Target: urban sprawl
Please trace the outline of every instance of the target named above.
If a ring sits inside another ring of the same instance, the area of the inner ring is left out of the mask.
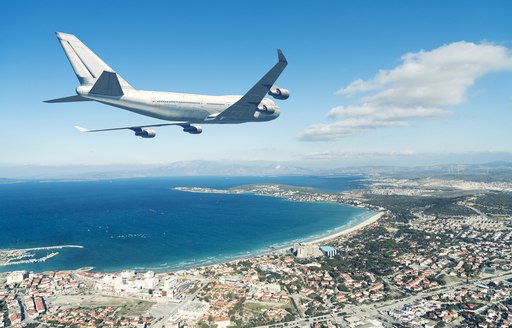
[[[257,195],[279,197],[298,202],[336,202],[369,209],[379,214],[374,219],[345,234],[338,234],[318,241],[292,245],[287,249],[275,249],[264,255],[214,265],[167,273],[125,271],[117,273],[104,273],[87,270],[44,272],[13,271],[0,274],[0,326],[31,327],[279,327],[512,327],[512,183],[454,176],[431,178],[414,178],[375,175],[371,177],[358,189],[336,193],[319,192],[311,189],[279,185],[259,185],[243,186],[227,190],[214,190],[206,188],[178,188],[187,192],[253,193]],[[28,250],[1,250],[0,266],[31,256]]]

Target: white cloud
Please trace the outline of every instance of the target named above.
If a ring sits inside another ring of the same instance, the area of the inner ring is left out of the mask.
[[[343,119],[327,124],[316,124],[305,129],[299,137],[304,140],[332,140],[366,130],[389,126],[408,126],[406,120],[450,115],[447,107],[458,105],[464,102],[467,91],[479,77],[492,72],[512,70],[512,53],[506,47],[485,43],[478,44],[461,41],[439,47],[431,51],[422,51],[415,53],[409,53],[401,57],[401,63],[393,69],[380,71],[372,78],[366,81],[358,79],[338,91],[339,95],[355,97],[355,103],[346,107],[335,107],[327,113],[328,118]]]
[[[318,124],[309,126],[300,134],[299,138],[303,140],[314,141],[324,141],[336,139],[364,131],[378,128],[396,126],[406,127],[410,125],[407,120],[417,118],[429,118],[449,115],[453,113],[449,111],[438,108],[425,108],[421,107],[411,108],[401,107],[371,106],[366,104],[361,106],[344,107],[340,106],[332,109],[327,113],[327,117],[337,119],[336,121],[328,124]]]
[[[430,108],[418,107],[414,108],[373,106],[363,105],[364,106],[346,107],[339,106],[330,110],[327,114],[327,116],[332,118],[351,117],[359,117],[370,116],[375,119],[382,120],[393,120],[409,118],[424,118],[449,115],[451,112],[438,108]]]
[[[344,120],[340,120],[329,124],[318,124],[309,126],[303,131],[299,137],[303,140],[318,141],[335,139],[353,134],[365,130],[373,129],[381,127],[400,126],[408,126],[408,123],[403,121],[395,121],[377,120],[370,117],[366,118],[352,118]]]

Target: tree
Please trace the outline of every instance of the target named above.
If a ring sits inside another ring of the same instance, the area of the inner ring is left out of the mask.
[[[338,284],[337,287],[338,290],[344,292],[349,292],[349,289],[343,284]]]

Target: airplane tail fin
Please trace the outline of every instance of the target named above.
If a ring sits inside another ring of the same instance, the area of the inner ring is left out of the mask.
[[[55,33],[81,85],[94,85],[104,71],[112,72],[112,69],[74,35],[60,32]],[[123,78],[117,75],[119,82],[123,89],[133,89]]]
[[[124,95],[123,89],[120,83],[119,76],[113,72],[103,71],[99,78],[96,82],[91,89],[89,93],[91,94],[95,94],[107,96],[115,96],[119,97]]]

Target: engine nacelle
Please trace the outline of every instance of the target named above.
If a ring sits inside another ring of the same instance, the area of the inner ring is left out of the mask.
[[[183,129],[183,131],[191,134],[201,134],[203,130],[201,126],[189,125],[191,126],[185,126]]]
[[[274,107],[267,105],[260,104],[257,108],[258,111],[263,113],[266,114],[271,114],[275,113],[276,109]]]
[[[272,87],[268,92],[269,95],[276,99],[283,100],[288,99],[290,95],[289,90],[277,87]]]
[[[137,136],[144,138],[153,138],[156,136],[156,132],[155,130],[147,129],[141,129],[140,131],[136,131],[135,134]]]

